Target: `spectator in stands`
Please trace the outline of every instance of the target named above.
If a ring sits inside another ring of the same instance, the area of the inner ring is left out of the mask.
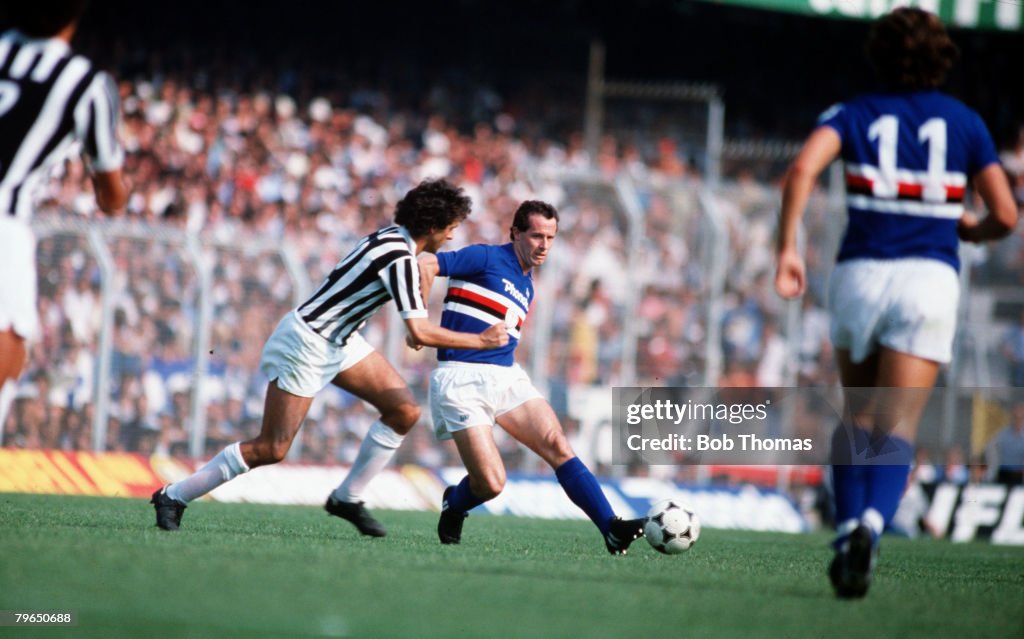
[[[940,478],[940,473],[932,461],[930,451],[926,446],[919,446],[915,452],[913,471],[912,470],[914,481],[923,484],[931,484],[937,482]]]
[[[801,301],[802,307],[799,338],[799,385],[821,385],[826,370],[831,370],[832,346],[829,337],[829,316],[827,311],[819,305],[813,294],[806,294]]]
[[[970,478],[970,472],[965,462],[965,458],[962,447],[954,445],[947,450],[945,462],[942,471],[942,481],[959,485],[966,484]]]
[[[1024,401],[1018,401],[1013,404],[1010,423],[995,436],[993,448],[996,468],[996,481],[1009,486],[1024,485]]]
[[[1003,151],[1000,155],[1000,159],[1007,172],[1014,176],[1024,175],[1024,125],[1018,131],[1013,148]]]
[[[1023,310],[1015,325],[1008,330],[1003,337],[1000,344],[1000,351],[1005,358],[1008,369],[1009,386],[1018,387],[1024,387],[1024,312]]]
[[[763,324],[761,340],[761,350],[756,370],[757,385],[764,387],[781,387],[786,386],[786,378],[788,357],[786,341],[780,334],[775,320],[768,320]]]

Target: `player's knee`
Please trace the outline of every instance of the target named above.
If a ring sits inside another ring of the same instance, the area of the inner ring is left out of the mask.
[[[417,404],[405,402],[391,408],[382,416],[381,420],[400,435],[405,435],[413,428],[418,421],[421,415],[421,409]]]
[[[284,460],[290,448],[290,442],[276,442],[271,446],[270,463],[277,463]]]
[[[253,459],[246,461],[251,468],[278,463],[284,460],[290,448],[290,442],[280,441],[266,442],[257,440],[252,447],[252,453]]]
[[[505,487],[506,479],[504,472],[498,471],[494,471],[486,473],[471,483],[472,492],[479,498],[486,500],[492,499],[498,496]]]
[[[542,443],[544,447],[544,453],[543,457],[549,460],[552,464],[555,467],[574,457],[575,454],[563,432],[559,429],[553,429],[543,438]]]

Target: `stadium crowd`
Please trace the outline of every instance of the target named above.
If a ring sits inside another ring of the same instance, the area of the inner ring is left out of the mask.
[[[539,303],[552,305],[546,368],[555,408],[571,423],[561,391],[575,385],[613,386],[620,381],[626,322],[637,322],[637,382],[667,385],[703,384],[709,273],[707,211],[700,202],[701,174],[687,152],[667,137],[637,144],[606,135],[592,164],[577,134],[561,140],[535,136],[525,111],[483,86],[430,91],[426,104],[411,109],[375,90],[352,91],[345,103],[323,97],[295,98],[266,86],[247,87],[160,73],[146,80],[121,81],[125,174],[132,184],[127,219],[103,232],[115,266],[113,344],[109,393],[113,403],[103,449],[188,456],[201,281],[184,240],[189,232],[201,238],[204,262],[210,269],[209,371],[203,390],[207,398],[206,454],[258,431],[266,380],[258,373],[259,350],[277,319],[295,302],[296,283],[278,248],[285,243],[315,285],[356,238],[388,223],[398,197],[426,176],[445,176],[463,186],[474,200],[474,212],[458,232],[454,246],[507,239],[502,222],[521,200],[535,197],[555,203],[563,216],[550,286]],[[784,307],[771,291],[772,245],[779,196],[773,184],[740,171],[714,194],[729,256],[722,296],[723,385],[834,385],[835,381],[823,302],[828,260],[819,242],[808,242],[809,286],[798,328],[799,370],[789,372]],[[38,252],[42,341],[33,349],[13,413],[4,426],[4,447],[92,449],[93,386],[101,325],[101,273],[86,234],[49,226],[43,214]],[[319,463],[348,463],[373,418],[362,404],[339,391],[316,404],[303,429],[300,460]],[[49,185],[45,204],[63,219],[92,216],[93,201],[81,164],[69,161]],[[607,185],[623,174],[633,179],[644,211],[639,251],[629,245],[629,219]],[[417,428],[399,459],[439,466],[455,460],[454,449],[436,444],[427,428]],[[1023,272],[1024,236],[1020,231],[984,264],[994,279],[1007,281]],[[824,193],[817,194],[807,219],[807,237],[822,238],[835,222]],[[408,351],[402,355],[409,382],[422,400],[431,354]],[[383,344],[384,322],[369,325],[370,343]],[[508,439],[509,468],[527,457]],[[450,112],[475,113],[473,121],[453,122]],[[528,337],[521,349],[529,360],[532,343]],[[601,180],[586,179],[593,164]]]

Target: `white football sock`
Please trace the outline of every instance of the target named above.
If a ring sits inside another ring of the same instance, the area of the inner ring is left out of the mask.
[[[170,497],[184,503],[190,502],[249,470],[240,452],[240,443],[236,443],[227,447],[219,453],[191,476],[168,487],[165,493]]]
[[[879,511],[873,508],[867,508],[864,512],[861,518],[861,522],[867,526],[872,532],[876,539],[881,536],[884,530],[885,520]]]
[[[349,473],[343,482],[333,491],[332,496],[339,501],[352,502],[361,501],[363,493],[370,481],[386,467],[404,440],[404,436],[400,435],[378,420],[370,427]]]

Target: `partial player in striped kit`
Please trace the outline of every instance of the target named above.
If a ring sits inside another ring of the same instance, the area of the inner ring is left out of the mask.
[[[938,17],[917,8],[900,8],[879,19],[871,29],[866,52],[882,84],[882,90],[827,109],[791,167],[784,184],[777,257],[776,291],[787,299],[804,293],[806,268],[797,246],[797,228],[817,176],[839,155],[845,164],[849,220],[830,285],[831,330],[845,395],[844,417],[832,440],[832,473],[838,529],[829,576],[839,598],[864,597],[870,584],[880,535],[895,513],[907,481],[918,422],[942,364],[950,362],[959,300],[958,241],[979,242],[1001,238],[1011,232],[1017,221],[1017,209],[990,136],[980,117],[966,105],[937,91],[958,53]],[[982,220],[964,209],[965,190],[972,183],[989,211]]]
[[[261,370],[269,380],[261,432],[254,440],[231,444],[188,478],[165,487],[153,494],[157,527],[176,531],[187,503],[257,466],[277,463],[285,457],[316,394],[331,383],[372,404],[382,415],[369,429],[346,480],[326,499],[326,512],[349,521],[363,534],[382,538],[386,528],[368,513],[361,498],[366,485],[384,468],[420,416],[420,409],[402,376],[357,332],[368,319],[389,300],[394,300],[407,329],[409,339],[418,345],[452,348],[495,349],[509,343],[503,321],[471,332],[456,332],[430,324],[420,288],[420,275],[415,255],[438,250],[470,212],[470,201],[462,190],[443,180],[426,180],[410,191],[397,205],[393,224],[365,237],[343,258],[311,297],[283,318],[263,348]]]
[[[513,358],[534,293],[533,270],[545,262],[558,228],[558,213],[549,203],[527,200],[516,210],[511,229],[511,242],[500,246],[474,245],[458,251],[420,256],[424,294],[428,294],[436,275],[449,277],[441,324],[451,330],[472,331],[501,319],[511,338],[506,346],[491,351],[438,349],[439,366],[430,377],[430,401],[436,434],[441,439],[453,439],[469,474],[456,486],[449,486],[444,492],[438,534],[442,544],[458,544],[468,510],[499,495],[505,485],[505,469],[491,429],[497,424],[541,457],[552,469],[569,498],[589,516],[601,533],[611,554],[625,554],[630,544],[642,534],[642,520],[623,520],[615,515],[595,477],[572,451],[555,413]]]
[[[109,214],[123,207],[128,197],[121,172],[124,153],[116,137],[120,116],[116,89],[110,75],[96,68],[88,58],[74,53],[70,46],[85,0],[28,0],[9,3],[8,16],[13,28],[0,35],[0,425],[1,429],[27,356],[27,346],[38,334],[35,239],[28,222],[32,218],[37,186],[45,180],[52,168],[79,147],[88,168],[99,208]]]

